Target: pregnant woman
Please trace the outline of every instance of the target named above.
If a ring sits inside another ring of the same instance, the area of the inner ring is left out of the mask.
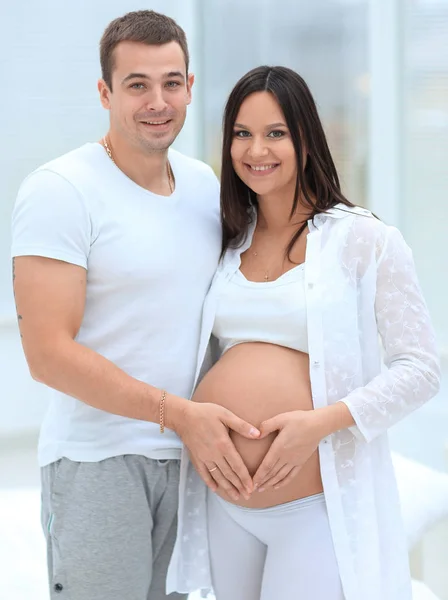
[[[262,66],[248,73],[236,85],[225,108],[221,198],[224,253],[204,306],[199,368],[202,364],[210,334],[219,358],[196,387],[193,401],[220,404],[261,430],[261,438],[252,441],[232,432],[231,438],[253,478],[254,492],[240,495],[238,478],[228,465],[209,463],[209,491],[183,455],[180,506],[183,519],[174,556],[179,592],[212,585],[218,600],[411,600],[407,553],[386,430],[437,393],[439,382],[439,366],[432,327],[416,276],[411,253],[398,231],[347,200],[341,193],[339,181],[311,93],[301,77],[287,68]],[[382,369],[380,338],[384,353]]]

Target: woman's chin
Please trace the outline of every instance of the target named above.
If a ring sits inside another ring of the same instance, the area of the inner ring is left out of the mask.
[[[282,187],[273,183],[275,182],[263,181],[253,181],[252,179],[244,181],[244,182],[254,193],[260,196],[272,195],[277,193]]]

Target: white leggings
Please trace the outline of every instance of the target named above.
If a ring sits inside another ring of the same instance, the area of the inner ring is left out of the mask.
[[[255,509],[239,507],[225,501],[215,494],[208,491],[208,529],[213,587],[217,600],[344,600],[328,519],[324,495],[320,494],[269,508]]]

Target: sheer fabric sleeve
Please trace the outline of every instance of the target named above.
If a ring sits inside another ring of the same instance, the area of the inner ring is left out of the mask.
[[[347,405],[356,423],[355,427],[350,428],[357,437],[369,442],[426,402],[438,392],[440,383],[440,368],[435,337],[427,307],[421,291],[415,269],[411,251],[405,242],[400,232],[394,227],[388,227],[383,248],[378,259],[375,304],[375,311],[378,329],[384,349],[386,369],[363,387],[354,390],[341,400]]]

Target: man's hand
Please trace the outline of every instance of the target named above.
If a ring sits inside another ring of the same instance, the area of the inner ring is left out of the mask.
[[[241,493],[248,500],[253,490],[253,483],[248,470],[230,438],[229,433],[229,428],[249,439],[258,439],[261,433],[255,428],[235,415],[230,411],[216,404],[188,402],[184,410],[183,417],[180,422],[176,424],[176,431],[189,451],[191,460],[196,469],[208,487],[214,492],[220,486],[233,500],[238,500]]]

